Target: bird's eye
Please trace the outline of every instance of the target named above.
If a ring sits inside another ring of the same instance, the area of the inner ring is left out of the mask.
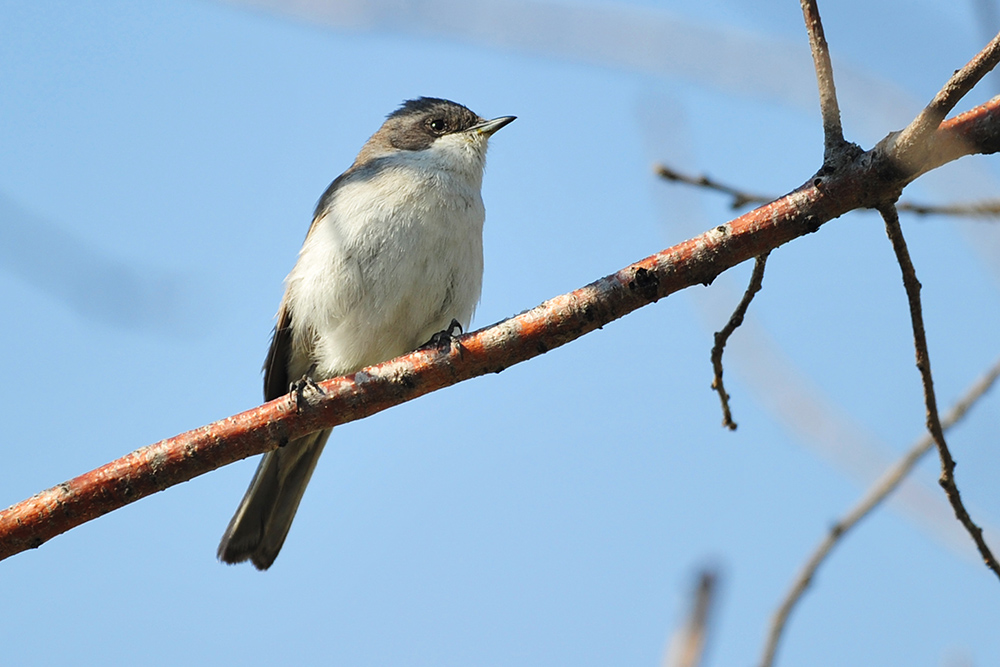
[[[429,128],[434,132],[439,134],[444,133],[447,129],[447,124],[445,120],[440,118],[433,118],[428,123]]]

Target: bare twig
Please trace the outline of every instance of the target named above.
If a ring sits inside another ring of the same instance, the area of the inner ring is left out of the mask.
[[[998,7],[996,0],[972,0],[971,4],[974,11],[972,23],[977,29],[977,37],[985,41],[989,40],[993,33],[994,28],[1000,25],[1000,7]],[[992,79],[990,88],[995,92],[1000,92],[997,75],[994,73],[990,79]]]
[[[681,172],[662,164],[654,165],[655,172],[664,179],[718,192],[732,197],[731,208],[737,209],[750,204],[758,205],[773,201],[776,197],[772,195],[755,194],[721,182],[706,175],[695,176]],[[983,218],[993,218],[1000,217],[1000,200],[991,199],[961,204],[950,204],[934,205],[903,201],[897,204],[897,211],[919,215],[946,215],[956,217]]]
[[[854,527],[889,496],[910,473],[919,461],[935,444],[930,434],[924,434],[904,456],[883,474],[860,501],[841,519],[831,527],[830,531],[813,552],[801,570],[772,618],[761,662],[761,667],[772,667],[779,643],[791,613],[811,584],[818,569],[832,550],[843,538]],[[966,394],[954,405],[942,421],[942,429],[948,430],[962,419],[970,409],[1000,378],[1000,359],[989,371],[967,390]]]
[[[816,72],[824,133],[824,163],[829,165],[834,159],[835,155],[846,143],[843,134],[839,107],[835,88],[832,64],[816,0],[801,0],[800,2],[809,38],[812,56]]]
[[[705,175],[695,176],[688,175],[662,164],[658,164],[653,167],[659,176],[665,179],[712,190],[732,196],[731,209],[737,209],[749,204],[763,204],[773,201],[775,197],[750,193],[724,184]]]
[[[716,390],[720,398],[723,415],[723,425],[731,430],[737,430],[737,424],[733,421],[728,401],[729,397],[724,387],[722,358],[725,346],[732,333],[742,324],[747,310],[756,293],[760,291],[764,274],[768,252],[757,257],[749,284],[741,300],[722,331],[714,333],[714,343],[711,353],[711,358],[714,374],[712,389]]]
[[[954,477],[955,464],[945,440],[938,413],[919,295],[921,286],[916,276],[900,226],[897,212],[891,204],[878,208],[885,222],[887,234],[891,242],[902,272],[903,281],[909,303],[917,366],[922,379],[927,417],[927,428],[937,447],[942,465],[942,470],[939,482],[948,497],[956,516],[973,538],[985,563],[1000,579],[1000,566],[983,538],[982,529],[974,523],[963,504]]]
[[[713,569],[705,569],[699,574],[697,587],[693,596],[693,603],[685,622],[671,642],[669,653],[665,662],[665,667],[697,667],[702,663],[706,646],[711,614],[716,592],[718,576]]]
[[[801,236],[817,231],[823,224],[852,210],[877,206],[919,174],[967,154],[1000,152],[1000,97],[947,122],[931,137],[936,148],[914,174],[900,174],[892,169],[884,152],[875,150],[821,178],[815,177],[788,195],[682,243],[655,254],[573,292],[555,298],[517,316],[462,337],[460,349],[424,349],[342,378],[336,378],[320,383],[326,394],[309,405],[298,407],[286,397],[142,449],[10,507],[0,513],[0,559],[40,545],[60,533],[151,494],[233,462],[277,447],[280,443],[370,415],[438,389],[525,361],[580,337],[636,309],[692,285],[710,283],[719,273]]]
[[[897,210],[901,212],[908,212],[917,215],[945,215],[957,217],[982,218],[993,218],[1000,217],[1000,200],[991,199],[961,204],[928,205],[909,202],[901,202],[897,204]]]
[[[905,171],[912,171],[915,164],[923,162],[928,149],[927,141],[959,101],[990,71],[1000,62],[1000,34],[996,35],[982,50],[963,67],[955,72],[949,80],[933,99],[909,125],[892,138],[890,152]]]

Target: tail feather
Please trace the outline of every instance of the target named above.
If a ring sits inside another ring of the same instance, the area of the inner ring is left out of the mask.
[[[265,454],[243,499],[222,537],[217,553],[219,560],[232,564],[250,560],[258,570],[267,570],[276,558],[285,540],[304,492],[330,433],[329,429],[290,442],[278,449]]]

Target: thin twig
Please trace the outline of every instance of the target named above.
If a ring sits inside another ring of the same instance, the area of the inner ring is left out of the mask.
[[[923,161],[928,139],[959,101],[990,71],[1000,62],[1000,32],[984,48],[963,67],[955,72],[944,86],[912,122],[892,139],[890,152],[904,169],[908,171],[912,169],[914,163]]]
[[[757,257],[749,284],[741,300],[722,331],[714,333],[714,343],[711,353],[711,358],[714,374],[712,388],[719,394],[723,415],[723,425],[731,430],[737,430],[737,424],[733,421],[728,401],[729,397],[724,387],[722,358],[725,346],[732,333],[742,324],[747,310],[756,293],[761,289],[767,259],[769,251]]]
[[[841,122],[840,112],[835,88],[832,64],[816,0],[800,0],[808,35],[817,78],[824,135],[824,164],[831,163],[836,152],[844,146],[845,142]]]
[[[838,521],[815,549],[797,576],[781,604],[773,615],[761,662],[761,667],[771,667],[790,614],[811,584],[818,569],[835,546],[842,540],[846,533],[852,529],[891,494],[910,473],[921,459],[934,445],[934,439],[926,433],[913,445],[909,451],[877,480],[865,496]],[[942,422],[942,429],[948,430],[962,419],[971,408],[995,383],[1000,376],[1000,359],[968,391],[952,408]]]
[[[917,215],[947,215],[957,217],[982,218],[993,218],[1000,217],[1000,200],[992,199],[960,204],[927,205],[909,202],[900,202],[896,208],[901,212],[908,212]]]
[[[774,197],[750,193],[722,183],[706,175],[694,176],[683,173],[662,164],[656,164],[653,169],[659,176],[665,179],[711,190],[732,196],[731,209],[737,209],[749,204],[763,204],[774,200]]]
[[[996,26],[1000,26],[1000,7],[997,6],[996,0],[973,0],[971,2],[974,13],[971,24],[976,26],[977,37],[986,40],[990,39]],[[996,95],[999,91],[998,85],[1000,82],[995,74],[991,79],[990,87]]]
[[[699,667],[704,657],[713,604],[715,599],[718,576],[714,569],[705,569],[699,574],[697,587],[693,596],[694,600],[686,621],[672,641],[665,663],[666,667]]]
[[[773,201],[776,197],[769,195],[756,194],[721,182],[707,175],[696,176],[684,173],[662,164],[653,166],[656,174],[667,180],[715,191],[732,197],[731,208],[736,209],[749,205],[758,205]],[[1000,200],[988,199],[964,204],[946,204],[936,205],[911,202],[901,202],[897,204],[897,210],[918,215],[946,215],[956,217],[981,218],[1000,218]]]
[[[942,465],[942,470],[939,482],[948,497],[956,516],[973,538],[986,565],[1000,578],[1000,566],[983,538],[982,529],[973,522],[962,501],[954,477],[955,463],[946,443],[938,414],[919,294],[921,286],[917,277],[904,239],[895,207],[890,204],[878,208],[885,222],[887,234],[891,242],[902,272],[904,286],[908,299],[912,325],[917,366],[922,380],[927,417],[927,428],[937,447]]]

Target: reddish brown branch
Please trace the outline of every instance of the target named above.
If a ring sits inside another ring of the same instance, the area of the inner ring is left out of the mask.
[[[1000,566],[983,538],[982,529],[972,520],[965,507],[954,479],[955,463],[946,442],[938,413],[920,299],[920,286],[899,223],[898,215],[893,206],[887,205],[879,209],[886,225],[886,229],[902,272],[904,285],[907,295],[911,317],[917,366],[922,380],[927,417],[927,428],[937,447],[942,466],[942,473],[939,481],[958,519],[972,537],[985,563],[1000,579]]]
[[[745,293],[722,331],[714,333],[714,343],[711,353],[711,358],[714,375],[711,387],[719,394],[723,415],[723,425],[730,430],[737,430],[737,424],[733,421],[729,403],[729,396],[724,387],[722,358],[725,346],[733,332],[742,324],[747,310],[754,297],[761,289],[768,253],[764,253],[756,258],[751,278]]]
[[[287,397],[142,449],[0,512],[0,559],[37,546],[63,532],[124,505],[227,464],[275,448],[281,442],[361,418],[435,390],[525,361],[569,342],[635,310],[686,287],[709,283],[721,272],[810,232],[852,209],[874,207],[892,198],[914,175],[901,176],[885,152],[877,147],[850,163],[810,181],[780,199],[570,293],[557,297],[513,318],[462,337],[460,348],[445,350],[421,350],[344,378],[337,378],[321,383],[327,394],[299,411]],[[1000,104],[996,99],[942,126],[931,139],[944,155],[935,154],[917,168],[922,172],[968,153],[995,153],[1000,147]]]
[[[919,164],[925,162],[929,146],[928,139],[939,127],[947,115],[966,94],[990,71],[1000,62],[1000,33],[962,68],[955,71],[950,79],[925,108],[907,127],[890,139],[893,151],[900,166],[906,171],[911,171]]]
[[[790,615],[812,582],[817,571],[833,549],[854,527],[889,496],[915,467],[922,458],[935,444],[933,438],[928,433],[915,443],[908,452],[877,481],[866,494],[842,519],[835,523],[808,559],[773,616],[765,645],[761,667],[771,667]],[[959,402],[954,405],[942,422],[942,428],[946,431],[960,421],[975,404],[1000,378],[1000,361],[996,361],[988,372],[969,389]]]
[[[837,99],[831,60],[816,0],[801,0],[800,2],[809,38],[817,78],[824,135],[824,164],[831,164],[835,159],[836,153],[842,149],[846,143],[843,134],[839,106]]]

